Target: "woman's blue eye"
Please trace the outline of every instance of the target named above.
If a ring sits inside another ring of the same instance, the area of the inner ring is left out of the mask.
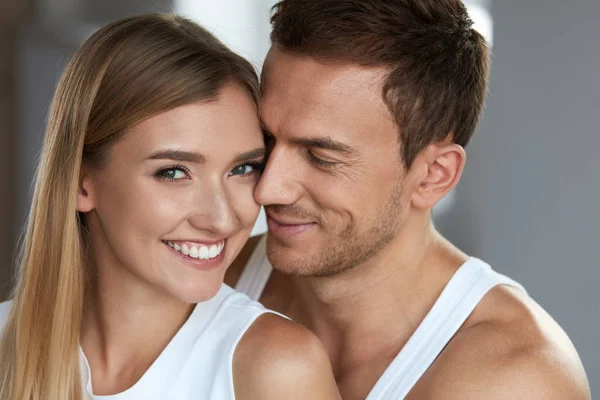
[[[178,166],[172,167],[161,170],[157,172],[156,176],[160,178],[173,181],[175,180],[179,180],[187,178],[189,171],[185,167]]]
[[[229,176],[242,175],[247,175],[261,170],[260,169],[261,164],[257,163],[245,163],[247,164],[242,164],[237,166],[230,171]]]

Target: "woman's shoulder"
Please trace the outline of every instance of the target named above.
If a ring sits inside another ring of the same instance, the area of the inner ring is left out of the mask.
[[[241,339],[234,354],[233,367],[236,398],[242,400],[248,398],[274,399],[285,398],[289,400],[296,399],[317,398],[325,400],[340,398],[328,357],[323,345],[315,335],[304,327],[278,315],[267,312],[258,317]]]

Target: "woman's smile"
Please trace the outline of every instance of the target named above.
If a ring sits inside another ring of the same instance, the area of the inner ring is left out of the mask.
[[[169,251],[180,260],[193,267],[202,270],[211,270],[220,267],[225,259],[227,238],[216,242],[211,243],[191,241],[187,240],[183,241],[163,241],[164,244],[169,247]]]

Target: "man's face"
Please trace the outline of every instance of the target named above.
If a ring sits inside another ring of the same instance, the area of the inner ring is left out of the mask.
[[[263,79],[264,87],[261,112],[270,150],[268,162],[255,192],[255,199],[266,207],[269,229],[267,251],[269,259],[275,268],[286,273],[305,276],[332,275],[349,269],[370,259],[396,237],[408,212],[411,188],[400,159],[397,127],[382,97],[382,85],[387,70],[380,68],[370,68],[352,64],[323,64],[309,57],[287,54],[273,48],[266,59]]]

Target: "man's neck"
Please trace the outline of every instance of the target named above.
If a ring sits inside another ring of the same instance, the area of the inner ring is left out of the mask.
[[[440,236],[428,220],[420,226],[416,223],[397,237],[372,259],[341,274],[329,277],[280,277],[276,272],[272,280],[287,279],[289,292],[285,296],[273,296],[274,300],[279,298],[279,304],[264,304],[277,309],[316,333],[326,346],[336,373],[340,375],[355,365],[369,365],[372,360],[383,360],[381,368],[387,365],[405,344],[427,314],[454,273],[468,257]]]

